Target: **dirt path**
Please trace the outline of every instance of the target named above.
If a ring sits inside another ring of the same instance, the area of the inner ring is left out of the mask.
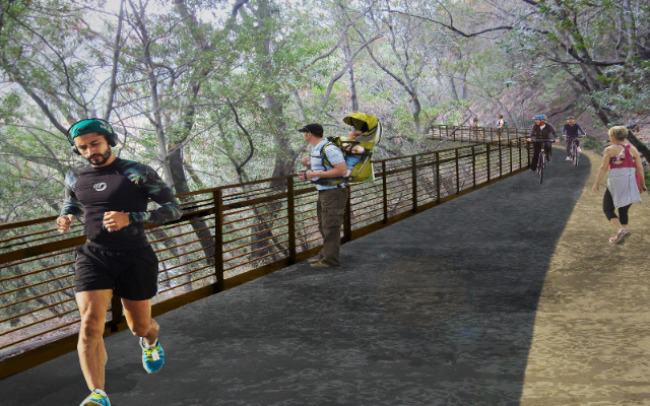
[[[558,242],[543,286],[537,310],[532,343],[527,363],[521,405],[650,405],[650,284],[648,278],[648,244],[650,240],[650,196],[644,194],[642,203],[633,205],[630,211],[630,229],[632,233],[621,245],[611,246],[607,241],[608,236],[613,234],[613,228],[606,221],[602,212],[602,191],[597,194],[591,191],[599,168],[600,156],[593,153],[585,153],[591,159],[591,174]]]

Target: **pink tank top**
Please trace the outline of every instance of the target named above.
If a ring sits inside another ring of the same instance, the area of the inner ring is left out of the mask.
[[[633,156],[630,151],[631,143],[626,145],[621,145],[622,151],[615,157],[610,159],[610,170],[621,168],[636,168],[635,160]],[[635,173],[636,182],[639,190],[640,191],[644,190],[642,188],[643,180],[637,170]],[[620,158],[623,153],[624,157],[622,160]]]
[[[626,145],[620,145],[624,149],[615,157],[610,159],[610,169],[623,168],[636,168],[636,164],[633,156],[630,151],[631,143]],[[623,153],[624,157],[622,160],[620,158]]]

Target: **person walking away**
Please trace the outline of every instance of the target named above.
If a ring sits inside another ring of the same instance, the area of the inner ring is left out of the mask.
[[[557,137],[556,131],[552,125],[546,123],[546,115],[536,115],[532,118],[535,122],[531,130],[528,140],[533,142],[533,156],[530,165],[530,169],[534,172],[536,171],[537,163],[542,147],[544,147],[546,151],[547,161],[550,162],[552,150],[551,145],[552,141]]]
[[[88,241],[76,251],[75,278],[75,298],[80,312],[81,322],[77,349],[81,367],[90,395],[81,402],[81,406],[111,406],[105,390],[105,369],[107,355],[102,336],[105,328],[106,314],[113,295],[120,296],[128,326],[133,334],[139,338],[144,369],[149,373],[160,371],[165,361],[164,351],[158,339],[159,325],[151,316],[151,300],[157,292],[158,260],[144,233],[144,223],[164,223],[181,217],[180,205],[171,190],[151,167],[138,162],[117,158],[111,148],[117,145],[117,136],[108,122],[90,117],[72,125],[66,135],[75,152],[87,160],[89,165],[77,171],[71,170],[65,175],[65,189],[66,199],[60,215],[55,221],[59,233],[66,233],[75,217],[83,214],[85,220],[84,231]],[[146,211],[149,197],[161,207],[151,211]],[[142,399],[141,404],[149,403]]]
[[[317,212],[320,232],[323,239],[323,247],[317,256],[310,261],[310,267],[315,268],[329,268],[339,266],[340,228],[343,223],[344,212],[348,199],[348,190],[345,176],[347,168],[343,154],[339,147],[323,138],[324,131],[322,126],[317,123],[309,124],[298,130],[304,134],[304,138],[312,147],[308,163],[311,169],[305,170],[300,173],[300,180],[311,180],[318,191]],[[308,162],[304,159],[303,164]]]
[[[603,200],[603,210],[608,220],[616,229],[616,234],[608,239],[610,243],[615,244],[621,241],[630,233],[627,227],[629,223],[628,212],[633,202],[641,202],[640,191],[647,191],[644,181],[644,172],[638,150],[627,141],[628,129],[623,126],[616,126],[609,129],[608,134],[612,145],[605,148],[601,165],[596,181],[593,187],[593,192],[598,192],[602,178],[608,173],[608,181]],[[618,216],[614,212],[618,208]]]
[[[571,151],[572,145],[574,141],[578,143],[578,153],[582,152],[580,145],[580,135],[584,136],[586,135],[583,129],[576,122],[574,118],[571,116],[567,118],[567,123],[563,126],[562,133],[565,138],[566,144],[566,151],[567,155],[566,160],[571,161],[572,160]]]

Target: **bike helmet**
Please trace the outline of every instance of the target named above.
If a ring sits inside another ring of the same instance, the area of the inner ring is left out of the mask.
[[[540,115],[535,115],[533,118],[533,120],[546,120],[546,116],[542,114],[538,114]]]

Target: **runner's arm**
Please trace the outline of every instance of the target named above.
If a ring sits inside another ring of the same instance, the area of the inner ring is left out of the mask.
[[[76,183],[76,177],[73,171],[71,170],[66,173],[64,182],[65,186],[65,199],[62,208],[60,212],[60,216],[71,215],[81,215],[83,212],[83,207],[81,203],[77,198],[74,192],[74,187]]]
[[[161,179],[157,172],[147,165],[143,165],[143,179],[140,186],[150,198],[160,205],[157,209],[143,212],[129,212],[129,219],[131,223],[151,223],[160,224],[178,219],[183,215],[180,207],[180,203],[169,186]]]

